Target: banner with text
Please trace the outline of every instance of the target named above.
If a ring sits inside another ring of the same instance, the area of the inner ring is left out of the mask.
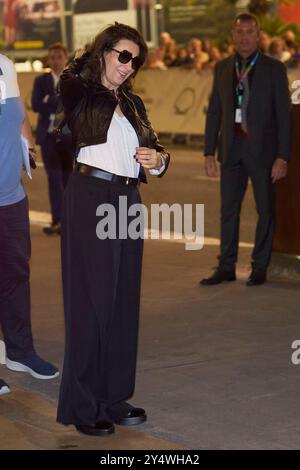
[[[135,81],[135,92],[140,95],[144,102],[154,127],[160,132],[173,133],[203,134],[205,125],[205,116],[212,84],[213,75],[209,71],[198,74],[194,71],[188,71],[176,69],[170,69],[166,71],[151,70],[143,71],[138,75]]]
[[[204,134],[207,109],[212,86],[213,76],[210,71],[202,72],[198,75],[196,72],[177,69],[170,69],[166,71],[152,70],[142,70],[136,78],[134,86],[134,92],[142,98],[146,106],[149,117],[156,132],[175,135],[181,134],[194,135],[200,136]],[[29,112],[31,122],[35,128],[37,120],[37,115],[30,110],[32,88],[35,77],[39,74],[32,72],[18,74],[19,83],[22,97]],[[290,84],[291,96],[293,104],[300,104],[300,69],[289,70],[288,76]]]
[[[128,0],[77,0],[74,6],[73,28],[74,40],[74,46],[75,50],[83,47],[88,43],[103,29],[110,24],[114,24],[115,21],[136,27],[136,11],[129,8],[129,4]]]

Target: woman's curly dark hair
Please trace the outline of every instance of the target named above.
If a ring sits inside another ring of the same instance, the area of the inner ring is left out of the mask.
[[[105,70],[104,52],[114,48],[119,41],[123,39],[129,40],[139,46],[139,56],[141,60],[141,65],[143,65],[147,57],[148,49],[146,42],[140,32],[133,27],[115,22],[115,24],[107,27],[96,36],[92,43],[86,46],[86,51],[89,56],[89,60],[85,67],[88,69],[88,78],[96,82],[99,82]],[[139,70],[137,70],[121,85],[127,89],[132,89],[132,80]]]

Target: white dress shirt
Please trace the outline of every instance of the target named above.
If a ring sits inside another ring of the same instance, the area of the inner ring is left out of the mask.
[[[61,74],[58,75],[53,72],[55,71],[51,71],[51,74],[53,78],[54,86],[55,90],[57,88],[60,78]]]
[[[51,115],[50,113],[49,120],[48,133],[52,133],[54,128],[55,114],[56,113],[52,113]],[[52,70],[51,73],[53,80],[54,89],[57,90],[57,87],[60,79],[60,75],[55,74]],[[50,96],[48,95],[46,95],[43,100],[45,104],[48,102]]]
[[[139,145],[138,137],[133,127],[125,116],[121,116],[116,112],[114,112],[107,136],[107,143],[92,145],[81,148],[76,162],[85,164],[122,176],[134,178],[138,178],[140,169],[140,164],[135,160],[136,149]],[[159,169],[150,170],[151,175],[158,175],[164,170],[164,165]]]

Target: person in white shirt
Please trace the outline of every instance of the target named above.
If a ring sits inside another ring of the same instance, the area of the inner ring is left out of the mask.
[[[138,186],[140,182],[146,182],[145,169],[149,169],[150,174],[160,177],[166,172],[169,162],[169,154],[164,150],[150,124],[142,100],[131,92],[131,81],[146,60],[147,47],[140,33],[129,26],[116,23],[102,31],[83,55],[70,64],[61,77],[61,95],[66,117],[72,136],[77,162],[65,193],[62,223],[62,263],[66,332],[65,356],[57,415],[58,422],[67,425],[74,424],[79,432],[90,435],[107,435],[114,432],[114,424],[129,425],[140,424],[146,420],[145,409],[135,407],[127,402],[134,390],[137,348],[143,237],[130,237],[128,227],[134,217],[122,220],[120,197],[125,199],[126,212],[141,202]],[[108,205],[116,211],[117,237],[99,233],[100,211]]]

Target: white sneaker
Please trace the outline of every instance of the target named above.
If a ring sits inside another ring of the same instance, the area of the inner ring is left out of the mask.
[[[6,383],[1,379],[0,380],[0,396],[3,395],[8,394],[10,391],[10,389]]]
[[[17,361],[14,361],[6,357],[6,367],[13,371],[22,372],[26,372],[35,378],[40,379],[51,379],[55,378],[59,375],[59,371],[55,366],[39,357],[36,353],[33,353],[25,359]]]
[[[0,340],[0,364],[6,364],[6,350],[4,341]]]

